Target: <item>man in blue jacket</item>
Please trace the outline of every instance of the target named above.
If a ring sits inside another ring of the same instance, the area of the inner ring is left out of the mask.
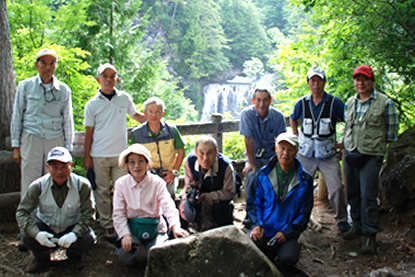
[[[275,262],[278,266],[292,266],[299,260],[299,245],[297,241],[301,233],[306,227],[308,223],[313,205],[313,183],[312,176],[307,172],[303,170],[301,163],[296,157],[298,149],[298,138],[292,134],[286,132],[279,135],[276,140],[276,155],[271,159],[267,165],[262,168],[258,174],[256,196],[254,203],[257,213],[256,222],[253,222],[253,227],[249,233],[250,237],[266,256]]]

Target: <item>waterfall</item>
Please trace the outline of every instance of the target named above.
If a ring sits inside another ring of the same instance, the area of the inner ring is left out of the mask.
[[[234,119],[239,119],[240,113],[244,107],[251,105],[251,84],[252,80],[251,78],[236,76],[235,78],[220,84],[216,83],[210,84],[203,88],[204,100],[204,104],[200,122],[206,122],[211,120],[211,113],[217,113],[223,114],[229,112],[230,112]]]

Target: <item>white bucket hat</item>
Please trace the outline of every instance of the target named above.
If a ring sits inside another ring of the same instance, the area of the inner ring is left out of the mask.
[[[145,157],[148,163],[150,168],[152,167],[151,153],[150,152],[146,147],[141,144],[136,143],[131,145],[126,149],[122,151],[119,157],[119,166],[122,168],[126,169],[128,155],[133,153],[136,154],[141,155]]]

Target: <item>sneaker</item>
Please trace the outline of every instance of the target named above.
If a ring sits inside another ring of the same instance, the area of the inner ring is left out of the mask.
[[[348,240],[352,240],[356,238],[361,235],[361,231],[360,224],[359,222],[353,222],[352,226],[349,229],[349,230],[344,233],[343,234],[343,239]]]
[[[375,236],[365,236],[364,239],[363,244],[361,248],[361,251],[363,255],[374,254],[376,249],[376,241]]]
[[[29,273],[35,273],[43,270],[48,267],[50,263],[48,262],[39,262],[36,260],[34,260],[26,266],[24,270]]]
[[[116,241],[117,239],[118,238],[116,233],[115,232],[114,228],[109,228],[104,230],[104,236],[107,241],[111,242],[111,243]]]
[[[351,226],[346,222],[339,222],[338,225],[338,227],[342,234],[343,232],[343,234],[350,230]]]

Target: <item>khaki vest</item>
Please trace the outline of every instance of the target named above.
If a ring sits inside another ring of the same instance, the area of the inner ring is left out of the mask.
[[[347,102],[347,110],[345,113],[346,128],[344,134],[344,146],[347,151],[353,151],[357,149],[359,153],[378,156],[382,156],[386,153],[387,135],[386,108],[387,95],[377,92],[376,95],[376,99],[373,99],[371,105],[359,122],[356,110],[356,103],[357,99],[356,96],[349,98]]]
[[[37,213],[37,217],[52,229],[56,233],[60,233],[69,227],[75,224],[79,221],[81,214],[80,206],[81,202],[79,192],[82,186],[86,181],[74,174],[71,174],[67,181],[69,188],[67,196],[61,208],[56,203],[52,191],[53,180],[49,173],[43,179],[39,180],[39,185],[41,189],[41,193],[39,197],[39,203]]]

